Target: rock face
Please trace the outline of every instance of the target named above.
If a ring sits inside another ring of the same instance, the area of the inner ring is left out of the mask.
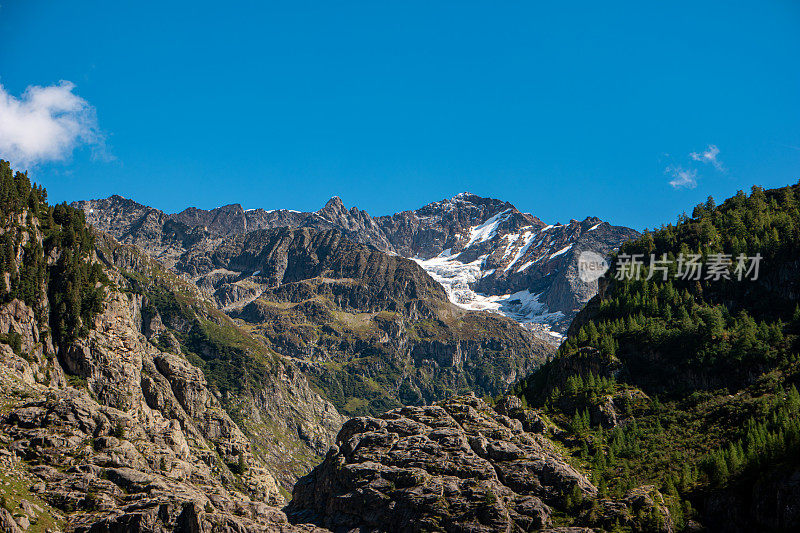
[[[185,357],[191,357],[202,366],[206,359],[218,362],[220,352],[236,358],[256,376],[240,386],[229,387],[231,381],[238,382],[243,375],[223,361],[223,367],[205,367],[212,382],[208,389],[214,390],[225,410],[236,415],[237,423],[254,447],[253,451],[269,468],[285,491],[290,491],[295,481],[323,457],[345,419],[332,404],[312,390],[305,375],[292,360],[280,357],[256,338],[239,329],[227,316],[215,309],[194,285],[171,274],[137,248],[117,243],[113,238],[101,234],[97,248],[100,258],[112,268],[121,270],[120,282],[134,297],[138,317],[137,324],[150,343],[172,353],[156,359],[158,371],[168,374],[168,381],[184,383],[193,390],[180,394],[194,405],[193,410],[202,411],[202,405],[198,405],[197,383],[205,383],[204,370],[186,363]]]
[[[520,212],[508,202],[462,193],[450,199],[434,202],[419,209],[376,218],[356,208],[346,209],[339,197],[333,197],[319,212],[307,213],[285,210],[243,210],[240,205],[224,206],[210,211],[192,208],[170,215],[117,196],[106,199],[78,202],[73,205],[84,210],[90,223],[126,243],[137,244],[170,268],[190,248],[213,249],[223,237],[278,227],[311,228],[322,231],[335,229],[351,240],[373,246],[382,251],[416,259],[438,281],[444,285],[451,300],[458,305],[470,309],[486,309],[504,314],[549,338],[544,332],[563,333],[574,315],[598,290],[596,282],[584,283],[577,275],[578,258],[584,250],[606,256],[626,240],[639,234],[633,230],[609,224],[593,217],[567,224],[548,225],[532,215]],[[255,296],[258,290],[241,283],[234,287],[228,287],[217,297],[226,305],[232,305]],[[216,278],[226,278],[228,267],[222,264]],[[184,259],[184,269],[192,267]]]
[[[318,524],[335,531],[466,531],[479,532],[548,530],[562,525],[564,512],[571,516],[572,525],[608,527],[616,523],[640,531],[671,531],[669,516],[657,492],[650,487],[635,488],[620,502],[597,497],[597,489],[589,480],[566,462],[543,432],[531,432],[520,419],[528,420],[523,410],[513,405],[505,410],[518,418],[500,414],[472,395],[452,399],[433,406],[399,408],[376,418],[354,418],[346,423],[337,437],[337,446],[330,451],[324,462],[295,485],[293,498],[286,511],[293,522]],[[633,518],[642,509],[661,515],[661,527],[656,529]]]
[[[316,278],[330,287],[329,294],[336,299],[340,307],[350,309],[397,310],[389,307],[430,299],[443,300],[446,296],[441,287],[412,262],[351,241],[335,230],[321,231],[306,229],[279,228],[226,237],[214,248],[195,247],[190,249],[181,256],[175,267],[179,272],[187,274],[201,287],[213,289],[220,304],[224,301],[216,292],[234,286],[261,285],[258,294],[274,301],[296,301],[303,282]],[[249,300],[235,302],[240,306]]]

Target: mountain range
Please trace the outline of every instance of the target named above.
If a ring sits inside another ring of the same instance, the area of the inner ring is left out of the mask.
[[[334,197],[319,211],[244,209],[238,204],[207,210],[188,208],[178,214],[168,214],[117,196],[99,200],[76,202],[74,206],[85,211],[90,224],[122,241],[139,246],[168,267],[190,276],[209,292],[222,307],[230,309],[244,305],[269,286],[270,280],[261,279],[257,264],[250,270],[217,262],[213,281],[193,261],[201,254],[221,245],[224,238],[266,229],[285,227],[336,230],[352,241],[370,245],[381,251],[414,259],[436,280],[444,286],[451,301],[464,309],[493,311],[512,318],[551,342],[557,343],[576,313],[597,291],[597,281],[584,282],[578,277],[577,264],[581,251],[591,251],[606,257],[626,240],[639,235],[635,230],[609,224],[593,217],[564,224],[546,224],[533,215],[521,212],[508,202],[462,193],[448,199],[431,203],[417,210],[376,217],[356,208],[346,209],[340,198]]]

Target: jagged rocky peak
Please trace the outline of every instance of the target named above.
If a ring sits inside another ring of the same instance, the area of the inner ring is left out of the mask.
[[[308,219],[304,225],[317,228],[326,226],[337,229],[345,234],[350,239],[360,243],[369,244],[385,252],[395,252],[394,248],[382,230],[373,218],[365,211],[360,210],[354,206],[348,210],[339,196],[334,196],[326,203],[324,207],[315,213],[315,217]],[[315,218],[322,220],[314,220]]]
[[[163,212],[118,195],[113,195],[108,198],[75,202],[73,206],[83,210],[89,223],[98,227],[115,227],[117,233],[121,236],[133,230],[136,222],[140,228],[144,220],[148,218],[156,220],[163,223],[165,217]]]
[[[326,203],[322,210],[346,210],[346,209],[342,200],[339,196],[332,196]]]
[[[503,214],[505,219],[515,219],[520,223],[544,225],[540,220],[531,215],[522,213],[510,202],[496,199],[483,197],[468,192],[464,192],[456,195],[451,198],[431,203],[412,212],[418,217],[423,219],[440,218],[447,221],[468,222],[472,224],[485,222],[492,217]]]
[[[526,226],[544,226],[538,218],[521,212],[509,202],[490,198],[485,198],[469,193],[461,193],[451,198],[433,202],[413,211],[406,211],[387,216],[379,217],[377,221],[398,253],[405,256],[429,259],[449,250],[449,256],[454,252],[463,250],[472,244],[492,239],[495,235],[517,230]]]

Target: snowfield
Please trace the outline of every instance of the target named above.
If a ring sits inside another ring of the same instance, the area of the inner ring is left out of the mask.
[[[496,235],[498,226],[511,216],[511,209],[508,209],[493,216],[480,225],[471,227],[470,230],[470,239],[466,246],[467,248],[473,244],[483,242],[492,238]]]
[[[473,287],[478,280],[492,272],[483,270],[485,255],[470,263],[464,263],[456,259],[457,255],[449,255],[452,251],[448,249],[438,256],[427,260],[412,258],[433,278],[443,286],[449,298],[455,305],[468,310],[493,312],[511,318],[551,342],[559,342],[563,336],[549,328],[549,324],[557,321],[565,316],[560,312],[550,313],[546,305],[538,300],[540,295],[526,290],[511,294],[490,296],[473,291]]]

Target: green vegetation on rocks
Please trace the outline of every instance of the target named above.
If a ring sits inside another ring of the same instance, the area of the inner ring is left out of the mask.
[[[668,497],[676,525],[683,527],[695,518],[714,528],[745,527],[780,529],[800,522],[775,494],[788,494],[787,477],[798,471],[798,384],[800,380],[800,315],[797,311],[800,298],[800,214],[797,201],[800,185],[767,191],[755,186],[749,196],[741,192],[718,207],[712,199],[696,207],[691,218],[682,215],[676,224],[660,228],[622,246],[596,297],[576,319],[557,357],[513,388],[529,405],[542,408],[556,423],[569,430],[560,438],[591,473],[600,490],[616,496],[643,483],[656,483]],[[679,255],[698,254],[705,265],[719,253],[732,258],[730,279],[677,279],[676,266]],[[734,273],[738,256],[762,256],[758,279],[739,279]],[[617,279],[620,257],[643,256],[642,279]],[[665,281],[660,271],[651,276],[651,254],[660,259],[667,256],[669,268]],[[726,512],[726,505],[737,508],[735,513]]]

